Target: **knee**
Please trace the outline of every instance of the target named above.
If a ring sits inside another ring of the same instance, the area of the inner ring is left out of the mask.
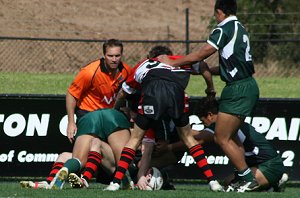
[[[70,152],[64,152],[60,154],[57,159],[56,162],[63,162],[64,163],[68,160],[72,158],[72,153]]]

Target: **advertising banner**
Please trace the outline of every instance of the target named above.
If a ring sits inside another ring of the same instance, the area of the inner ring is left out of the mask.
[[[0,95],[0,170],[0,176],[47,176],[53,163],[61,152],[72,152],[72,146],[69,142],[66,136],[67,118],[65,108],[65,96],[61,95]],[[300,158],[300,138],[299,134],[300,122],[300,99],[260,99],[253,117],[247,117],[246,121],[255,127],[257,131],[263,134],[278,149],[291,180],[300,180]],[[223,178],[234,170],[228,159],[217,145],[211,143],[204,146],[208,162],[211,166],[217,178]],[[186,152],[180,156],[177,164],[169,169],[170,177],[178,179],[195,179],[204,178],[196,166],[192,157]],[[191,112],[190,119],[193,129],[200,130],[204,128],[199,118],[196,114],[197,104],[200,98],[192,97],[190,101],[190,108]]]

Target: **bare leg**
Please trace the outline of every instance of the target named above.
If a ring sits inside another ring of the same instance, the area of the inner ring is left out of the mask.
[[[242,147],[235,142],[233,138],[235,135],[241,124],[241,119],[236,116],[220,112],[219,111],[216,124],[215,133],[215,139],[216,141],[220,146],[224,152],[235,166],[237,170],[241,171],[247,168],[248,167],[245,161],[245,159]]]
[[[108,142],[112,150],[115,157],[115,161],[118,163],[120,159],[121,153],[124,147],[129,140],[130,138],[130,133],[128,129],[122,129],[124,130],[120,130],[113,133],[108,137]]]
[[[82,168],[86,163],[88,157],[88,153],[90,150],[91,144],[94,137],[90,135],[80,135],[76,140],[73,149],[73,158],[77,158],[81,163]]]

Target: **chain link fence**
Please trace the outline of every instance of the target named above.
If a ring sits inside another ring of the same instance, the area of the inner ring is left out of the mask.
[[[102,56],[102,45],[105,40],[87,40],[53,39],[16,38],[3,37],[0,40],[0,73],[49,73],[53,74],[58,73],[77,73],[81,67]],[[252,52],[256,70],[256,76],[262,77],[267,76],[285,77],[294,76],[300,76],[300,57],[299,48],[300,40],[271,41],[263,40],[258,41],[252,41]],[[123,41],[124,47],[124,56],[123,61],[133,66],[142,59],[145,58],[150,48],[156,45],[165,45],[171,48],[175,54],[185,54],[201,47],[205,41],[166,41]],[[218,65],[218,58],[217,53],[211,57],[206,61],[211,65]]]

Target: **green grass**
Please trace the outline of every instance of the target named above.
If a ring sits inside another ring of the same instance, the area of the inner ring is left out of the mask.
[[[20,184],[16,181],[14,182],[0,182],[0,197],[68,197],[72,198],[91,197],[127,197],[125,198],[136,197],[151,198],[162,197],[167,198],[186,197],[190,198],[194,197],[209,198],[213,197],[216,198],[224,198],[245,197],[245,198],[257,196],[267,198],[279,198],[286,197],[288,198],[299,197],[300,193],[300,188],[294,187],[287,187],[285,191],[280,193],[270,192],[262,192],[244,193],[242,194],[234,192],[228,193],[215,193],[210,191],[206,185],[176,185],[176,191],[145,191],[133,190],[135,191],[126,190],[114,192],[110,192],[102,191],[104,185],[96,183],[92,183],[89,189],[71,189],[68,184],[65,184],[65,188],[61,190],[23,189],[18,185]]]
[[[283,77],[259,77],[261,78],[256,77],[256,80],[259,86],[260,92],[260,97],[263,98],[300,98],[300,78],[294,77],[285,78]],[[202,76],[191,76],[191,80],[190,81],[187,89],[187,93],[191,96],[204,96],[204,90],[206,86]],[[220,96],[222,90],[225,84],[223,81],[221,81],[219,76],[214,76],[213,79],[216,91],[217,91],[217,96]]]
[[[75,76],[75,74],[42,74],[10,73],[0,73],[0,82],[1,86],[0,90],[0,94],[65,94],[70,84]],[[300,98],[300,93],[299,89],[300,79],[296,77],[283,78],[279,77],[263,77],[259,78],[256,78],[260,88],[260,98]],[[191,96],[204,96],[205,83],[202,76],[192,76],[187,89],[187,93]],[[217,96],[220,96],[221,91],[224,86],[224,82],[222,82],[218,76],[214,76],[214,80],[215,86],[217,92]]]

